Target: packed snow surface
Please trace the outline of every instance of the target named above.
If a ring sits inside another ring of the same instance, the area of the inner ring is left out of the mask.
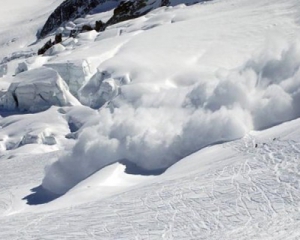
[[[0,216],[1,224],[0,239],[238,239],[298,239],[300,223],[299,165],[300,69],[300,4],[298,0],[217,0],[189,6],[181,5],[159,8],[142,17],[108,27],[105,32],[92,31],[79,34],[76,38],[63,38],[62,43],[51,48],[42,57],[34,54],[51,36],[35,43],[35,35],[49,15],[62,1],[33,1],[25,7],[12,8],[21,0],[10,0],[6,7],[15,11],[0,10],[9,19],[0,23],[0,34],[7,43],[1,44],[0,87],[1,118],[0,123]],[[67,32],[69,28],[107,18],[112,12],[96,13],[63,25],[57,32]],[[25,32],[17,29],[27,22],[32,22]],[[10,26],[18,26],[11,31]]]

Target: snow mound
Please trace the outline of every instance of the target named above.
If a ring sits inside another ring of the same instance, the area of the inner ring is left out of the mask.
[[[279,123],[296,118],[300,116],[299,100],[300,94],[300,55],[299,44],[294,44],[287,47],[283,45],[274,50],[272,46],[250,60],[243,67],[231,71],[219,70],[216,74],[216,78],[205,81],[199,81],[191,86],[179,85],[170,87],[158,88],[157,83],[149,84],[133,83],[122,86],[120,95],[112,101],[110,108],[102,108],[99,113],[98,124],[85,129],[79,137],[79,139],[72,152],[49,167],[43,182],[44,187],[55,193],[63,193],[83,179],[106,165],[123,159],[127,159],[142,168],[150,170],[167,168],[184,157],[208,145],[224,141],[228,141],[243,137],[249,130],[267,128]]]
[[[95,30],[91,30],[93,31],[84,32],[77,35],[77,37],[79,41],[79,43],[83,44],[83,43],[91,41],[94,41],[98,35],[98,31],[97,33]]]
[[[55,145],[57,142],[54,136],[46,130],[45,131],[41,131],[28,133],[24,136],[21,142],[21,145],[34,144],[40,144],[51,145]]]
[[[76,105],[81,105],[75,97],[71,95],[66,84],[62,79],[57,72],[49,68],[43,67],[37,69],[31,70],[17,75],[7,91],[0,99],[0,104],[1,108],[8,110],[13,110],[17,109],[23,111],[28,111],[32,112],[41,111],[46,109],[53,105],[59,106]]]
[[[70,38],[67,39],[62,42],[62,45],[68,50],[72,50],[74,48],[78,41],[78,39]]]
[[[57,150],[60,146],[61,143],[65,141],[65,135],[69,133],[69,130],[67,122],[59,112],[56,107],[52,107],[46,111],[41,112],[33,114],[27,114],[13,115],[0,119],[0,126],[1,130],[0,137],[0,154],[11,154],[8,152],[4,152],[7,150],[15,150],[23,148],[27,146],[27,149],[31,151],[30,149],[35,150],[36,146],[40,146],[40,144],[49,146],[49,150]],[[34,145],[33,148],[27,145]]]
[[[117,37],[117,36],[121,35],[121,30],[117,28],[113,28],[109,29],[109,28],[104,31],[105,32],[100,32],[100,33],[95,40],[96,41],[100,41],[105,39]]]
[[[66,48],[61,44],[56,44],[53,46],[45,52],[45,56],[53,56],[63,52],[63,50],[64,52]]]

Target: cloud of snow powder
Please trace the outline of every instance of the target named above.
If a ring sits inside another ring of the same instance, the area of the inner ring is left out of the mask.
[[[57,161],[47,169],[43,184],[46,189],[56,193],[64,193],[80,181],[106,165],[123,159],[127,159],[148,170],[166,168],[188,155],[208,145],[224,141],[228,141],[243,137],[251,129],[264,129],[280,123],[300,116],[300,54],[299,43],[288,46],[283,45],[274,49],[274,45],[267,48],[259,55],[252,58],[240,69],[229,71],[218,71],[215,78],[209,79],[200,79],[194,84],[183,85],[177,84],[154,85],[133,82],[130,84],[122,87],[122,93],[112,102],[115,106],[114,110],[104,108],[100,110],[96,125],[85,128],[82,132],[72,152]]]

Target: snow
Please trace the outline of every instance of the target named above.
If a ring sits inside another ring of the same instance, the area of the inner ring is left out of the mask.
[[[62,44],[55,44],[55,45],[51,47],[51,48],[47,50],[45,54],[46,56],[50,56],[57,55],[62,52],[66,49]]]
[[[58,63],[53,62],[43,65],[45,66],[53,69],[59,73],[59,74],[68,85],[69,88],[71,93],[75,96],[77,96],[78,90],[85,84],[87,80],[90,76],[91,75],[89,67],[89,64],[87,60],[83,59],[84,60],[69,61],[65,63],[66,62]]]
[[[2,108],[9,110],[13,110],[17,109],[21,111],[29,111],[33,112],[45,110],[46,109],[53,105],[60,106],[76,105],[80,105],[76,98],[70,94],[68,87],[65,83],[56,72],[50,69],[44,67],[42,68],[36,69],[22,73],[15,77],[13,81],[5,94],[1,97],[0,102]]]
[[[17,150],[17,148],[23,146],[27,144],[37,144],[42,143],[48,145],[53,145],[53,141],[58,142],[64,141],[64,136],[69,133],[68,125],[65,120],[58,111],[56,107],[51,107],[48,111],[35,114],[18,114],[16,113],[6,117],[0,119],[1,133],[1,155],[5,155],[8,153],[4,150]],[[54,146],[57,150],[58,145]]]
[[[113,56],[99,65],[96,73],[80,91],[80,99],[83,104],[96,108],[108,105],[100,110],[97,125],[84,129],[73,150],[48,169],[43,183],[44,187],[53,192],[62,194],[94,172],[109,164],[126,159],[147,170],[166,169],[181,159],[202,148],[212,144],[238,139],[253,129],[259,130],[299,117],[298,96],[298,79],[300,64],[299,44],[297,40],[275,35],[274,43],[261,43],[259,52],[245,53],[245,46],[260,36],[261,41],[265,40],[265,31],[261,33],[265,23],[252,21],[251,29],[258,29],[255,36],[238,36],[239,40],[233,47],[229,29],[225,26],[217,34],[224,41],[212,43],[217,47],[205,49],[210,32],[220,23],[220,18],[210,19],[208,25],[196,32],[192,32],[203,18],[195,15],[196,10],[206,9],[200,4],[188,9],[180,8],[168,17],[182,14],[184,9],[185,18],[177,24],[167,24],[132,36],[126,41],[121,37],[114,37],[115,41],[122,42],[121,46]],[[163,15],[164,11],[160,10],[141,19],[119,24],[118,28],[122,26],[125,33],[133,31],[135,25],[142,29],[152,18],[166,20],[156,15]],[[224,13],[230,23],[241,12],[231,13]],[[215,54],[224,58],[219,58],[213,63],[221,66],[211,66],[210,59]],[[86,47],[81,51],[80,47],[74,55],[86,55]],[[244,31],[244,25],[235,25],[236,31]],[[227,55],[239,55],[232,61],[228,61]],[[110,39],[99,40],[100,48]],[[99,46],[92,42],[92,52]],[[282,31],[284,35],[286,30],[279,27],[277,31]],[[244,61],[236,65],[237,58]],[[128,77],[130,81],[119,81]],[[290,86],[286,87],[287,82],[292,82]],[[206,31],[204,40],[202,32]],[[89,54],[90,62],[94,61]],[[182,44],[188,41],[188,45]]]
[[[0,71],[1,102],[0,121],[0,215],[1,224],[0,239],[244,239],[297,239],[299,235],[299,151],[300,49],[299,2],[295,0],[279,1],[216,0],[189,6],[175,4],[181,1],[173,1],[172,6],[159,8],[142,17],[111,26],[101,33],[93,31],[79,34],[76,38],[65,38],[42,56],[32,54],[50,38],[35,42],[35,34],[50,13],[61,1],[34,1],[25,5],[30,14],[23,14],[21,0],[11,0],[5,9],[15,9],[8,15],[6,10],[0,10],[9,19],[5,23],[0,21],[0,39],[8,33],[12,42],[0,46],[1,57],[5,58]],[[99,8],[95,13],[68,23],[59,30],[63,32],[110,16],[112,11],[101,13]],[[25,32],[17,31],[28,21],[32,22]],[[21,47],[19,40],[13,42],[13,36],[25,43]],[[17,30],[9,30],[10,25],[18,26]],[[107,11],[112,6],[108,2]]]
[[[1,48],[0,59],[1,59],[12,53],[12,51],[17,52],[24,50],[24,49],[37,50],[36,46],[29,46],[36,41],[36,33],[37,29],[41,28],[48,16],[63,0],[33,0],[29,2],[26,2],[18,0],[13,1],[5,1],[1,9],[0,32],[0,50]]]
[[[7,211],[2,223],[6,230],[1,232],[3,238],[8,237],[13,238],[22,235],[26,240],[34,236],[41,236],[40,230],[43,229],[43,236],[58,237],[91,239],[89,238],[112,239],[118,238],[125,239],[133,237],[159,239],[164,238],[199,239],[246,239],[250,238],[259,239],[294,239],[299,235],[298,206],[299,208],[297,181],[297,165],[299,138],[299,120],[259,133],[255,132],[240,140],[207,148],[188,157],[176,164],[164,174],[123,191],[126,181],[121,181],[114,190],[115,184],[122,175],[121,166],[112,165],[87,179],[67,194],[60,198],[46,205],[28,207],[20,213]],[[23,158],[16,167],[15,172],[23,168],[28,160]],[[116,195],[107,196],[107,190],[115,191]],[[29,216],[30,220],[24,227],[23,223]],[[5,199],[13,201],[14,197],[10,197],[6,195]],[[42,176],[38,176],[34,182],[38,183]],[[257,142],[260,146],[255,148],[253,144]],[[7,166],[7,163],[1,162],[1,166]],[[79,198],[79,205],[73,205]],[[38,169],[27,168],[32,172]],[[55,211],[54,206],[62,208]],[[80,199],[87,203],[80,204]],[[113,177],[110,181],[109,175]]]

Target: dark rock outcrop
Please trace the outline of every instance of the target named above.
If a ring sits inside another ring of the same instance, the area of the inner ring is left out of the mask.
[[[105,24],[100,20],[98,21],[96,21],[95,24],[95,30],[98,32],[105,30]]]
[[[94,29],[89,25],[83,25],[81,31],[82,32],[92,31]]]
[[[163,6],[170,6],[178,4],[178,1],[172,0],[66,0],[51,14],[44,26],[38,35],[41,38],[46,36],[55,30],[59,27],[64,23],[68,21],[73,20],[77,18],[82,17],[91,12],[96,8],[108,2],[115,2],[115,7],[113,16],[105,23],[101,21],[97,21],[95,25],[95,30],[99,32],[100,31],[104,31],[106,27],[120,22],[136,18],[141,16],[147,13],[156,8]],[[206,1],[204,0],[182,0],[181,3],[188,4],[193,4],[199,2]]]
[[[78,18],[84,16],[99,5],[106,2],[106,0],[66,0],[51,14],[42,29],[39,34],[39,37],[44,37],[55,30],[60,26],[67,21]]]
[[[55,39],[55,44],[61,43],[62,41],[62,34],[60,33],[58,34],[56,34]]]
[[[128,0],[126,1],[121,1],[119,5],[114,9],[114,13],[112,17],[110,18],[106,24],[106,26],[108,26],[124,21],[132,19],[137,18],[146,14],[157,7],[168,6],[171,4],[170,0],[158,0],[154,1],[144,0]]]
[[[162,0],[161,2],[161,6],[169,6],[170,4],[170,0]]]
[[[55,43],[54,41],[53,43],[51,39],[45,43],[43,47],[39,49],[37,54],[40,55],[44,54],[47,50],[51,48]]]
[[[114,13],[112,17],[110,18],[106,24],[107,26],[115,24],[124,21],[136,18],[145,14],[151,10],[151,8],[146,8],[147,6],[147,0],[137,0],[135,1],[123,1],[114,9]]]

